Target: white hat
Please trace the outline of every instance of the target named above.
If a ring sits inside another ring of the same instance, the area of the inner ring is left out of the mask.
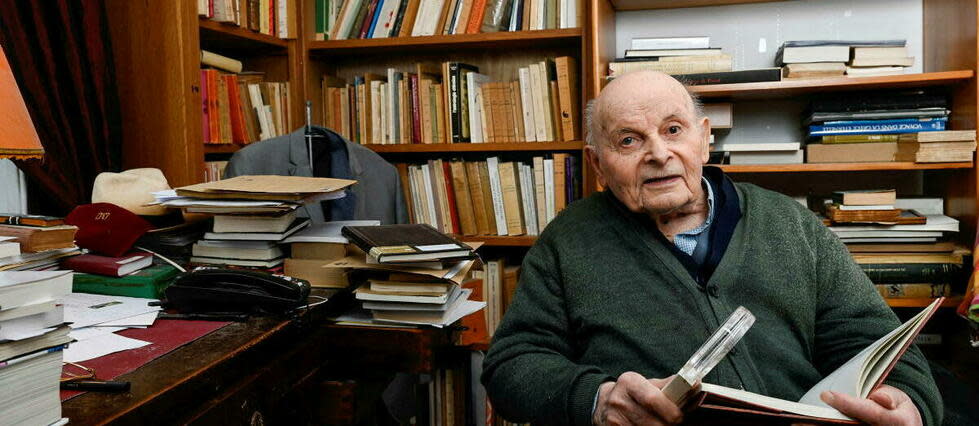
[[[157,216],[167,214],[167,209],[161,205],[148,206],[144,205],[155,201],[152,192],[171,189],[161,170],[154,168],[141,168],[128,170],[119,173],[105,172],[99,174],[96,178],[93,186],[92,203],[105,202],[115,204],[138,215]]]

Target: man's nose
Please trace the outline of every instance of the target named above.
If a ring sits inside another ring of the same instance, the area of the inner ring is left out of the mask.
[[[666,142],[659,135],[655,135],[647,139],[647,143],[644,144],[643,161],[650,163],[665,163],[671,155]]]

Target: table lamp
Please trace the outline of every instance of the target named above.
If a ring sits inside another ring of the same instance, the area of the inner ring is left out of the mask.
[[[18,160],[39,159],[43,157],[44,151],[35,128],[1,45],[0,48],[0,158],[6,158]]]

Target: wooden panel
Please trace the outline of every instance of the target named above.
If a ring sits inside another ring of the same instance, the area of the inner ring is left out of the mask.
[[[636,10],[659,9],[665,9],[695,7],[701,7],[725,5],[757,3],[776,2],[785,0],[613,0],[614,6],[616,10]]]
[[[977,58],[977,5],[975,0],[925,0],[923,4],[923,64],[925,72],[953,69],[978,69]],[[971,246],[975,234],[979,208],[979,174],[974,167],[966,177],[957,177],[945,184],[946,212],[958,218],[961,224],[959,240]],[[979,119],[977,115],[977,80],[973,78],[967,82],[953,87],[953,102],[949,126],[953,129],[975,129]]]
[[[444,144],[404,144],[382,145],[369,144],[363,146],[380,153],[437,153],[460,152],[527,151],[577,151],[582,149],[583,142],[579,141],[572,142],[514,143],[466,143]]]
[[[122,151],[124,168],[155,167],[163,171],[171,186],[182,186],[200,182],[203,177],[203,157],[199,75],[198,22],[195,1],[152,2],[136,2],[128,0],[109,0],[106,5],[108,30],[111,38],[119,95],[123,138]]]
[[[204,144],[204,154],[228,154],[233,153],[244,147],[244,145],[234,144]]]
[[[450,49],[456,50],[477,48],[506,49],[521,47],[530,47],[579,45],[582,32],[580,28],[562,29],[509,32],[499,32],[471,34],[442,35],[411,37],[315,41],[309,41],[309,49],[319,54],[342,55],[359,55],[367,52],[390,51],[411,52]]]
[[[798,164],[752,165],[717,165],[727,173],[772,173],[795,172],[832,172],[855,171],[900,170],[926,170],[949,169],[973,169],[973,162],[955,163],[924,163],[902,162],[874,162],[870,163],[820,163]]]
[[[615,45],[616,41],[615,12],[609,0],[588,0],[585,2],[588,21],[586,27],[584,54],[584,64],[585,68],[582,77],[584,94],[582,98],[584,104],[597,97],[604,85],[606,72],[609,62],[615,59]],[[586,160],[582,152],[583,196],[586,196],[600,189],[595,172]],[[588,132],[582,117],[582,126],[584,134]]]
[[[887,76],[861,77],[850,77],[823,79],[784,80],[779,82],[765,82],[690,86],[691,91],[705,98],[754,99],[781,98],[805,94],[842,91],[909,88],[962,84],[967,84],[976,75],[972,68],[961,70]]]

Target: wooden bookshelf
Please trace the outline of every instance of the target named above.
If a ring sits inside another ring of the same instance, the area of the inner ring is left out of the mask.
[[[486,246],[519,246],[528,247],[533,245],[536,240],[537,236],[466,236],[454,235],[454,237],[464,242],[482,242]]]
[[[444,153],[467,152],[507,152],[530,151],[577,151],[583,148],[585,142],[579,141],[569,142],[540,142],[518,143],[462,143],[440,144],[368,144],[364,146],[378,153]]]
[[[263,48],[284,49],[288,47],[288,41],[273,36],[267,35],[234,25],[219,22],[203,18],[199,18],[200,39],[202,44],[210,46],[218,46],[229,49],[240,49]]]
[[[798,172],[839,172],[862,171],[887,171],[912,170],[973,169],[974,162],[948,163],[925,163],[903,162],[872,162],[868,163],[817,163],[795,164],[753,165],[716,165],[728,173],[775,173]]]
[[[890,308],[923,308],[928,306],[936,299],[930,298],[884,298]],[[954,296],[945,299],[940,306],[943,308],[955,308],[962,302],[963,298],[962,296]]]
[[[887,76],[857,77],[848,77],[825,79],[812,79],[784,80],[777,82],[765,82],[692,86],[690,90],[703,98],[756,99],[780,98],[818,93],[861,90],[894,89],[901,89],[958,84],[970,81],[975,74],[972,70],[957,70],[953,71],[932,72]]]
[[[564,29],[468,34],[443,35],[412,37],[396,37],[390,38],[314,41],[307,43],[310,53],[334,55],[361,55],[367,50],[371,52],[396,51],[436,50],[449,49],[457,50],[466,49],[493,49],[497,50],[527,47],[543,47],[573,43],[579,43],[582,36],[581,28]]]

